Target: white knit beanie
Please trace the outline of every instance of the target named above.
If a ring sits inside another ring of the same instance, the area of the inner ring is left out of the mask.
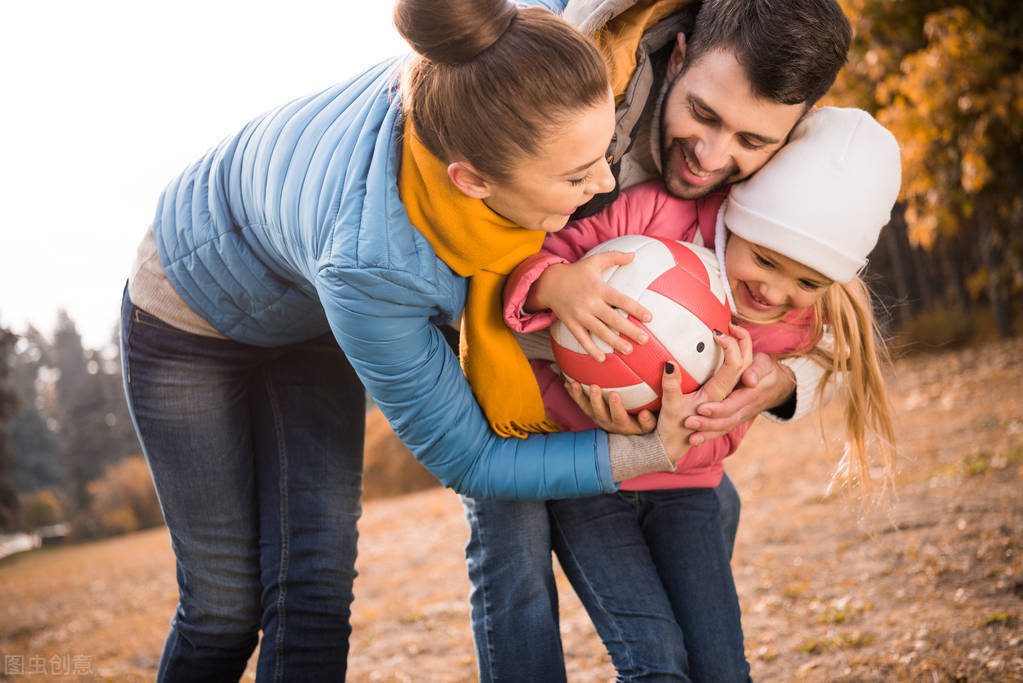
[[[887,224],[900,187],[901,169],[899,148],[894,136],[865,111],[849,108],[823,107],[808,114],[796,125],[787,144],[760,170],[749,179],[733,186],[719,216],[730,231],[751,242],[771,249],[840,282],[850,282],[865,264],[882,228]]]

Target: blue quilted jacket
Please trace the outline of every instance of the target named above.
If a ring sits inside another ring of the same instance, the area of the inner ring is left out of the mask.
[[[454,356],[436,326],[456,320],[463,306],[467,284],[438,259],[427,240],[410,223],[397,191],[402,120],[396,86],[400,60],[380,64],[351,80],[270,111],[220,143],[171,182],[161,196],[153,226],[158,252],[167,276],[187,304],[229,338],[249,344],[271,347],[307,339],[331,330],[366,387],[399,436],[421,462],[447,486],[474,497],[550,499],[594,495],[616,489],[611,479],[606,433],[595,431],[503,439],[491,432]]]

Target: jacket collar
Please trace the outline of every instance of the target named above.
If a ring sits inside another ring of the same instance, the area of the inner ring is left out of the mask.
[[[568,22],[585,35],[591,36],[609,21],[634,5],[637,0],[569,0],[562,15]]]

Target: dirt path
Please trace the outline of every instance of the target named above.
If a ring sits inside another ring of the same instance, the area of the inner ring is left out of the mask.
[[[748,439],[772,446],[773,459],[764,459],[751,449],[729,468],[744,499],[743,519],[734,565],[743,606],[747,650],[756,676],[762,680],[867,681],[1023,681],[1023,449],[1023,346],[1017,341],[959,353],[901,361],[894,382],[900,444],[900,473],[897,503],[865,525],[843,496],[821,501],[821,486],[831,469],[809,435],[763,423]]]
[[[744,500],[734,566],[743,609],[747,648],[755,679],[763,681],[1021,681],[1023,672],[1023,339],[977,349],[900,361],[894,380],[901,452],[898,501],[867,518],[845,495],[823,496],[836,459],[825,454],[815,419],[786,428],[760,421],[727,467]],[[83,546],[32,553],[0,563],[0,649],[9,680],[28,678],[9,669],[17,661],[51,672],[34,680],[152,680],[175,599],[173,561],[163,529]],[[366,502],[361,537],[349,678],[356,681],[472,681],[475,676],[466,599],[468,589],[461,549],[467,534],[457,497],[449,491],[433,490],[400,498]],[[613,678],[613,670],[581,607],[561,578],[563,635],[570,681],[603,681]],[[75,676],[61,673],[64,660],[95,675]],[[836,412],[829,409],[824,423],[835,424]]]

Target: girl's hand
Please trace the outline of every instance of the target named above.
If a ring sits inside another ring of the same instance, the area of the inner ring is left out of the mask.
[[[558,264],[548,267],[534,284],[530,294],[529,305],[533,310],[548,309],[565,325],[586,351],[597,361],[603,361],[605,356],[592,339],[591,334],[621,353],[630,353],[633,347],[627,338],[644,344],[648,337],[639,327],[628,320],[623,313],[647,323],[653,318],[650,312],[633,299],[619,292],[604,282],[601,276],[602,272],[617,265],[623,265],[632,261],[634,254],[617,251],[610,251],[593,255],[570,264]]]
[[[724,351],[724,362],[715,374],[698,390],[686,396],[690,417],[684,421],[686,428],[693,430],[693,436],[689,442],[693,445],[698,445],[708,440],[706,434],[695,434],[696,428],[694,413],[703,414],[706,406],[716,404],[731,395],[753,363],[752,342],[748,331],[731,323],[729,330],[732,336],[724,335],[715,335],[715,341]],[[721,432],[725,433],[739,423]]]
[[[747,330],[734,324],[729,324],[729,334],[715,334],[714,341],[722,349],[724,356],[723,364],[701,388],[689,395],[699,399],[699,403],[721,401],[731,393],[752,363],[753,357],[751,336]]]
[[[610,392],[608,400],[605,400],[601,388],[595,385],[590,385],[588,394],[578,382],[568,381],[564,384],[569,394],[584,413],[603,430],[608,432],[629,435],[645,434],[651,432],[658,422],[650,411],[644,410],[634,416],[626,412],[619,394],[615,392]]]

